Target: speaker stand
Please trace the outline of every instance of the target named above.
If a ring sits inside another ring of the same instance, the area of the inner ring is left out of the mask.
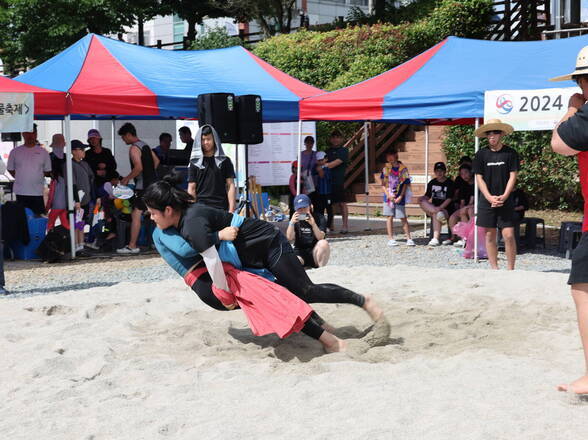
[[[244,192],[240,199],[239,203],[237,207],[237,213],[241,212],[244,207],[245,209],[245,216],[250,217],[252,212],[257,217],[255,210],[249,199],[249,185],[248,162],[248,144],[245,144],[244,147],[245,152],[244,165],[245,173],[244,186],[243,188]]]

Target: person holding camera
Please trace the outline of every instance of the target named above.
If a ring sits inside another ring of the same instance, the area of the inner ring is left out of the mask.
[[[308,267],[316,268],[325,266],[328,262],[330,255],[330,247],[328,243],[325,239],[327,225],[323,215],[314,215],[310,199],[306,194],[300,194],[295,197],[293,202],[295,211],[290,221],[286,234],[289,241],[294,242],[294,251],[303,266]]]

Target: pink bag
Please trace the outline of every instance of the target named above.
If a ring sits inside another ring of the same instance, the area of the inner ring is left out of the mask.
[[[470,259],[474,258],[474,238],[475,230],[476,230],[473,217],[468,223],[460,222],[453,227],[452,232],[466,240],[466,246],[463,254],[464,258]],[[485,232],[484,228],[478,227],[478,258],[486,259],[488,255],[485,245]]]

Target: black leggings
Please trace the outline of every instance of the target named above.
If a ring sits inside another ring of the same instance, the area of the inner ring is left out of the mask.
[[[208,272],[206,272],[200,276],[192,286],[192,289],[204,303],[213,308],[220,311],[227,311],[230,310],[226,308],[214,294],[212,290],[212,280]],[[324,331],[321,326],[323,322],[314,311],[313,314],[306,322],[301,331],[314,339],[319,339],[323,332]]]

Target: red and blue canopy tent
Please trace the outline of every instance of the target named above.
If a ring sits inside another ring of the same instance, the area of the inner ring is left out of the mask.
[[[302,98],[324,92],[282,72],[241,47],[201,51],[169,51],[133,45],[93,34],[89,34],[59,54],[15,79],[23,85],[52,90],[65,94],[65,105],[55,106],[59,111],[36,112],[37,119],[65,118],[64,133],[69,149],[70,119],[112,119],[114,128],[114,119],[198,119],[197,97],[201,94],[216,93],[252,94],[261,96],[263,103],[262,117],[264,122],[300,121],[299,104]],[[68,185],[68,199],[73,207],[73,189]],[[67,154],[67,170],[71,176],[71,157]],[[76,255],[72,237],[72,255]]]
[[[339,90],[304,99],[301,104],[301,120],[370,121],[397,122],[425,125],[425,177],[428,181],[428,124],[459,124],[475,122],[476,126],[484,115],[484,95],[487,90],[532,90],[575,86],[572,81],[553,83],[548,79],[574,70],[577,53],[584,47],[588,45],[588,35],[577,37],[545,41],[513,42],[488,41],[449,37],[426,51],[406,62],[373,78]],[[365,127],[366,157],[366,194],[368,190],[367,147],[367,123]],[[476,137],[476,152],[479,145]]]
[[[67,112],[73,119],[86,118],[107,118],[116,117],[157,119],[162,118],[198,118],[196,99],[199,94],[222,92],[238,95],[252,94],[261,95],[263,102],[263,120],[268,122],[299,121],[299,100],[324,92],[284,73],[260,59],[242,47],[200,51],[169,51],[133,45],[93,34],[89,34],[59,54],[17,78],[18,82],[67,93]]]
[[[0,93],[32,93],[34,96],[34,114],[41,116],[63,116],[66,111],[66,93],[42,88],[22,83],[6,77],[0,76]]]

